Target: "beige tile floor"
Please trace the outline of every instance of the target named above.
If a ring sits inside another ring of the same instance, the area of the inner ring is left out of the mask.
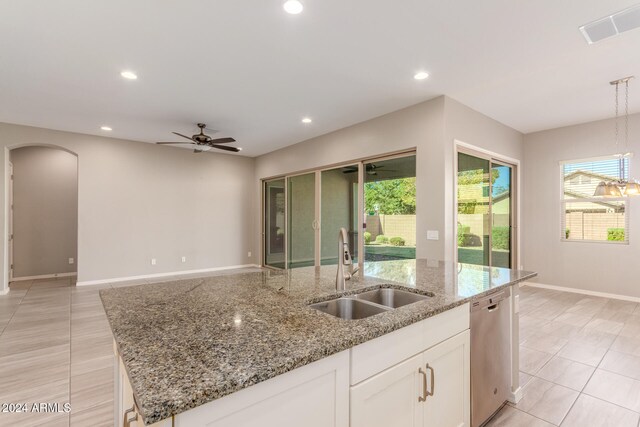
[[[638,427],[640,418],[640,307],[634,303],[540,289],[526,286],[521,288],[521,382],[524,387],[522,400],[516,405],[506,405],[494,418],[488,426],[585,426]],[[74,279],[65,279],[16,282],[11,284],[9,295],[0,296],[0,402],[71,403],[71,413],[0,414],[0,426],[113,426],[113,388],[111,334],[97,291],[107,286],[74,287]],[[128,286],[138,283],[123,283],[116,286]]]
[[[507,405],[488,423],[489,427],[507,426],[522,427],[538,426],[589,427],[605,426],[616,427],[638,427],[640,420],[640,306],[636,303],[522,286],[521,292],[520,343],[520,379],[523,390],[522,400],[516,405]]]
[[[28,403],[30,407],[35,403],[71,403],[71,413],[0,413],[0,426],[24,427],[33,426],[86,426],[90,427],[113,426],[113,373],[112,338],[107,319],[98,294],[99,290],[110,285],[98,286],[75,287],[75,278],[63,278],[55,280],[22,281],[11,283],[9,294],[0,297],[0,403]],[[219,272],[215,274],[229,274],[257,269],[244,269]],[[146,282],[141,281],[117,284],[112,286],[128,286]],[[153,282],[173,280],[170,276]]]

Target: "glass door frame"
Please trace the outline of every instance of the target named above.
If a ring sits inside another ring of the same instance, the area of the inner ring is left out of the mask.
[[[457,227],[458,217],[458,153],[467,154],[485,160],[489,161],[489,168],[490,174],[494,165],[510,167],[511,169],[510,225],[511,229],[510,244],[510,259],[511,269],[521,269],[520,262],[520,233],[519,229],[520,219],[520,161],[516,159],[505,156],[456,140],[454,141],[453,172],[453,237],[453,259],[456,264],[458,260]],[[493,204],[492,195],[493,185],[490,178],[489,183],[489,193],[490,197],[489,210],[490,221],[489,244],[489,266],[492,266],[492,256],[493,244],[492,227],[493,219],[492,212]]]
[[[274,176],[260,179],[261,191],[261,250],[260,263],[261,267],[276,270],[283,269],[267,265],[265,246],[266,237],[265,226],[266,222],[265,215],[265,184],[273,180],[284,179],[285,185],[285,227],[284,244],[285,270],[289,268],[288,258],[289,222],[288,213],[289,187],[288,182],[291,177],[315,173],[315,218],[314,222],[315,238],[315,266],[319,267],[321,263],[321,189],[321,172],[349,166],[358,166],[358,190],[357,231],[358,235],[357,241],[358,264],[360,272],[364,271],[364,260],[365,256],[364,249],[365,216],[364,205],[364,165],[372,162],[412,156],[417,156],[416,148],[343,162],[308,170]],[[338,238],[336,235],[336,248]]]

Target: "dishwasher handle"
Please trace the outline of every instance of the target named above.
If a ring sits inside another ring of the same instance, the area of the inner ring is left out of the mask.
[[[496,311],[498,308],[500,304],[499,302],[487,307],[487,311],[490,312]]]

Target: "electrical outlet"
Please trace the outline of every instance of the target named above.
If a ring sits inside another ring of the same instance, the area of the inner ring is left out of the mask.
[[[430,240],[439,240],[439,234],[438,230],[427,230],[427,239]]]
[[[252,252],[250,250],[247,255],[247,257],[251,258],[250,257],[252,256]]]
[[[151,265],[156,265],[156,260],[157,259],[153,258],[151,260]]]
[[[69,264],[74,264],[74,258],[69,258],[68,261]]]
[[[181,259],[182,263],[185,263],[186,261],[186,257],[184,256],[183,255]]]

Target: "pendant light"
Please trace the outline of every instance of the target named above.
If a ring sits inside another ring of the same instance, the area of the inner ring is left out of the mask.
[[[619,197],[636,195],[640,195],[640,184],[635,180],[627,180],[624,178],[625,174],[625,159],[629,153],[619,155],[619,180],[608,182],[601,181],[595,189],[594,196],[609,197]],[[633,75],[610,82],[610,84],[615,86],[615,136],[616,150],[619,145],[619,88],[620,84],[625,84],[625,101],[624,124],[625,133],[624,136],[624,148],[628,149],[629,130],[628,127],[629,81],[635,77]]]

